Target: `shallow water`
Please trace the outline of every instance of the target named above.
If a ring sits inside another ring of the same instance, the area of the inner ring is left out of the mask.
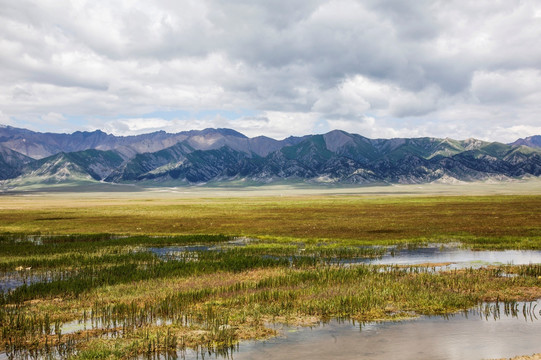
[[[477,268],[489,265],[504,265],[508,264],[517,265],[524,265],[541,263],[541,251],[535,250],[531,250],[475,251],[454,247],[442,247],[437,245],[427,247],[414,249],[407,249],[395,250],[394,253],[388,253],[379,259],[370,259],[363,262],[379,265],[414,265],[430,263],[452,263],[446,267],[451,269],[469,267]]]
[[[96,329],[102,329],[115,330],[116,333],[121,333],[122,324],[121,322],[117,323],[112,322],[112,321],[106,324],[100,319],[87,319],[86,321],[76,320],[64,323],[60,326],[60,330],[61,334],[65,335],[87,330]],[[151,323],[157,326],[166,325],[170,325],[174,322],[169,319],[165,320],[160,318],[157,318]]]
[[[52,278],[52,272],[38,273],[34,273],[30,271],[14,271],[10,272],[0,273],[0,293],[8,292],[26,284],[26,285],[30,285],[34,283],[43,282],[49,282]]]
[[[213,246],[203,245],[192,245],[190,246],[177,246],[155,247],[149,247],[145,249],[161,258],[169,259],[174,258],[182,254],[193,252],[206,251],[213,251],[217,249]]]
[[[490,265],[505,265],[509,264],[516,265],[538,264],[541,263],[541,251],[537,250],[506,250],[498,251],[492,250],[474,251],[456,246],[443,246],[440,244],[433,244],[425,247],[410,249],[397,249],[391,246],[383,256],[374,258],[370,256],[344,259],[329,259],[330,263],[345,265],[361,264],[392,265],[446,264],[447,265],[437,267],[440,269],[477,268]],[[169,259],[182,258],[188,253],[200,251],[220,251],[225,249],[219,246],[197,245],[191,246],[179,246],[159,247],[146,248],[151,252],[163,258]]]
[[[179,245],[158,247],[148,247],[144,249],[160,257],[168,260],[173,259],[177,257],[183,257],[182,255],[186,253],[194,252],[207,251],[222,251],[228,248],[241,247],[246,245],[256,240],[250,238],[241,237],[221,244],[211,245],[196,244],[192,245],[180,246]]]
[[[337,260],[330,260],[330,262],[347,266],[358,264],[393,265],[447,264],[443,266],[437,266],[438,270],[447,269],[470,268],[478,268],[490,265],[502,265],[511,264],[515,265],[536,264],[541,264],[541,251],[535,250],[474,251],[451,246],[442,246],[438,243],[427,247],[412,249],[397,249],[391,248],[382,256],[378,258],[365,257]],[[185,246],[150,247],[145,249],[164,259],[172,260],[179,259],[186,259],[187,255],[195,255],[201,251],[221,251],[225,249],[221,246],[215,245],[191,245]],[[50,281],[53,277],[52,273],[40,274],[21,272],[9,272],[0,274],[0,292],[7,292],[25,284]],[[243,246],[252,239],[242,239],[226,243],[230,247]]]
[[[227,355],[213,355],[207,358],[232,358],[236,360],[257,359],[269,360],[276,359],[363,359],[378,360],[382,359],[423,360],[475,360],[508,357],[541,352],[541,301],[526,304],[535,308],[524,316],[522,309],[523,303],[518,303],[518,313],[514,316],[510,314],[506,315],[502,303],[499,307],[500,311],[499,318],[494,319],[494,311],[487,318],[476,309],[447,318],[441,316],[425,317],[398,322],[370,323],[363,325],[334,321],[311,328],[283,327],[281,330],[282,336],[265,341],[254,341],[241,343],[236,351]],[[193,350],[183,354],[186,359],[196,359],[197,355]]]

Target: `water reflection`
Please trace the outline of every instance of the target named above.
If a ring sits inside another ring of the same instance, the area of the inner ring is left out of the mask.
[[[20,270],[0,273],[0,293],[6,293],[24,285],[30,285],[36,283],[44,282],[48,282],[54,279],[62,279],[72,275],[71,272],[68,276],[67,272],[60,272],[56,273],[52,271],[38,271],[28,270]]]
[[[485,304],[472,310],[450,316],[421,317],[416,319],[397,322],[369,323],[363,324],[334,321],[311,328],[291,327],[281,327],[281,336],[265,341],[255,341],[242,343],[233,351],[226,354],[221,354],[190,351],[179,353],[179,358],[190,359],[210,358],[243,360],[250,359],[357,359],[378,360],[382,359],[427,360],[474,360],[508,357],[541,352],[541,301],[531,303]]]
[[[389,247],[380,254],[374,254],[368,251],[365,256],[341,258],[337,257],[319,258],[322,262],[330,264],[348,266],[359,264],[388,265],[414,265],[437,264],[437,270],[448,270],[466,268],[479,268],[490,265],[524,265],[541,263],[541,250],[491,250],[475,251],[454,246],[444,246],[440,244],[431,244],[425,247],[400,249],[395,247]],[[166,260],[184,259],[192,257],[197,259],[196,252],[213,251],[224,251],[231,247],[200,245],[176,246],[146,248],[151,252]],[[300,248],[298,256],[306,256]],[[275,258],[280,258],[280,256],[272,255],[262,255]],[[235,246],[242,246],[246,244],[235,244]],[[289,260],[293,258],[288,255]],[[380,247],[375,247],[380,251]]]
[[[370,260],[370,264],[383,265],[413,265],[431,263],[449,263],[446,267],[450,269],[469,267],[478,268],[488,265],[500,265],[504,264],[523,265],[541,263],[541,251],[531,250],[475,251],[454,247],[443,247],[436,244],[431,246],[415,249],[403,249],[388,253],[379,259]]]

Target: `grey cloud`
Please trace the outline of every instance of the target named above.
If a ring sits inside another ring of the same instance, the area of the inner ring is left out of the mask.
[[[472,93],[480,102],[493,104],[510,103],[516,102],[530,95],[537,94],[541,94],[541,71],[531,71],[498,72],[486,73],[488,72],[477,73],[472,84]]]
[[[377,0],[375,1],[368,1],[370,7],[381,14],[382,21],[388,21],[392,22],[394,28],[398,29],[397,35],[402,39],[406,41],[411,40],[415,42],[433,39],[438,36],[441,26],[435,17],[430,15],[438,5],[434,1],[428,0],[420,0],[412,2],[407,2],[399,0]]]
[[[163,109],[193,110],[242,108],[260,112],[315,113],[323,120],[359,121],[366,114],[375,117],[375,124],[408,118],[444,123],[455,121],[449,118],[452,108],[461,109],[464,117],[476,116],[489,125],[492,113],[479,110],[489,104],[501,113],[515,113],[524,124],[530,124],[536,111],[539,89],[528,82],[526,75],[515,81],[508,75],[499,80],[480,78],[479,74],[515,74],[541,70],[541,49],[538,45],[541,34],[541,6],[536,0],[512,1],[421,0],[413,2],[395,0],[280,0],[271,2],[199,0],[141,2],[81,1],[37,2],[0,0],[0,63],[3,68],[0,83],[0,105],[7,116],[56,112],[68,115],[114,116],[127,114],[140,115]],[[367,80],[345,90],[343,85],[358,77]],[[17,87],[33,95],[11,96]],[[448,125],[434,128],[451,129]]]

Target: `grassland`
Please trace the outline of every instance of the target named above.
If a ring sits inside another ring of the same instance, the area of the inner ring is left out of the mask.
[[[305,242],[352,242],[359,244],[423,241],[463,241],[485,246],[501,244],[511,247],[540,248],[541,230],[541,195],[453,196],[381,196],[337,195],[328,196],[308,195],[303,196],[227,197],[201,198],[185,197],[181,194],[113,197],[86,197],[58,194],[51,196],[2,196],[0,204],[0,232],[42,234],[94,234],[98,233],[156,235],[195,234],[220,234],[234,236],[248,236],[287,242],[300,239]]]
[[[275,334],[266,324],[276,322],[306,324],[333,318],[354,319],[360,321],[397,319],[424,314],[443,314],[469,308],[484,301],[503,301],[511,305],[518,300],[532,300],[541,297],[541,265],[504,266],[454,271],[434,272],[431,266],[398,267],[365,265],[352,267],[334,266],[326,260],[378,256],[377,250],[367,250],[359,245],[420,244],[428,242],[458,242],[474,248],[506,248],[541,249],[541,195],[481,195],[477,196],[403,195],[316,194],[312,193],[263,196],[187,196],[181,193],[100,194],[78,195],[61,193],[52,195],[1,196],[0,205],[0,274],[28,283],[2,295],[0,302],[0,339],[6,352],[17,356],[45,354],[83,359],[130,358],[139,355],[167,354],[188,347],[204,347],[219,351],[233,347],[239,340],[268,337]],[[195,244],[221,247],[219,251],[192,250],[170,258],[160,257],[148,249],[166,246],[188,246]],[[237,235],[260,239],[240,248],[227,243]],[[65,324],[74,321],[71,329]]]

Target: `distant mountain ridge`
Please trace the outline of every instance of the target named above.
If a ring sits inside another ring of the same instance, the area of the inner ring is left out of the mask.
[[[194,130],[171,134],[160,132],[134,136],[119,137],[98,131],[67,134],[39,133],[11,127],[1,127],[0,132],[0,180],[10,187],[28,184],[54,184],[78,181],[160,185],[185,184],[247,180],[262,183],[284,180],[331,183],[411,183],[469,181],[492,178],[507,179],[541,175],[541,148],[536,146],[539,136],[516,140],[512,145],[473,139],[462,140],[431,138],[372,139],[338,130],[319,135],[309,135],[278,140],[265,137],[250,138],[231,129],[216,129]]]
[[[522,145],[530,147],[539,148],[541,148],[541,135],[536,135],[528,137],[519,139],[512,143],[510,144],[513,145]]]
[[[292,137],[281,141],[262,136],[251,139],[233,129],[210,129],[185,131],[173,134],[162,131],[139,135],[125,136],[117,136],[97,130],[92,132],[84,132],[78,131],[71,134],[44,133],[8,126],[0,127],[0,145],[34,159],[41,159],[62,152],[73,152],[91,149],[102,150],[114,150],[127,159],[141,153],[154,152],[170,147],[181,141],[186,141],[196,149],[203,150],[217,149],[223,146],[229,146],[239,151],[252,152],[264,156],[286,144],[294,143],[296,138]]]

